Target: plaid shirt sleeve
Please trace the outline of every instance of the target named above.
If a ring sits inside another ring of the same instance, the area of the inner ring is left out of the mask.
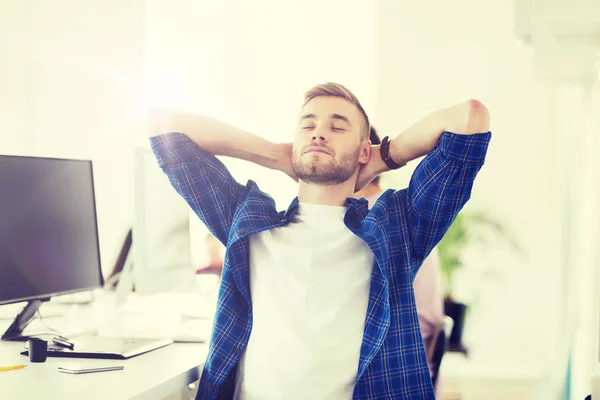
[[[150,138],[150,143],[159,165],[166,174],[174,188],[186,201],[213,235],[222,243],[226,245],[228,238],[232,219],[238,203],[239,194],[246,187],[236,182],[223,163],[210,153],[201,149],[190,139],[186,135],[174,132]]]
[[[449,132],[444,132],[435,148],[418,165],[411,178],[408,188],[403,192],[406,212],[412,257],[413,272],[414,274],[422,262],[447,231],[458,213],[469,199],[475,177],[483,165],[485,157],[491,136],[491,132],[472,135],[460,135]]]

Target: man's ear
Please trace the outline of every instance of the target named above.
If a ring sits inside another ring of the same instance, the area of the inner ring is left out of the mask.
[[[370,159],[371,155],[371,144],[370,140],[366,139],[361,145],[361,152],[359,158],[359,163],[365,165],[363,164],[367,164]]]

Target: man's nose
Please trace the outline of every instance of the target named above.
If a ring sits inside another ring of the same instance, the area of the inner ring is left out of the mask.
[[[313,131],[312,141],[315,142],[326,142],[327,140],[327,136],[323,128],[318,128]]]

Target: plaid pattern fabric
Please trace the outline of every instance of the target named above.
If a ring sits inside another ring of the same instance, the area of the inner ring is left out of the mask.
[[[369,211],[366,199],[347,199],[344,221],[347,227],[369,245],[375,256],[368,307],[353,399],[435,399],[420,331],[412,283],[421,263],[441,238],[470,196],[474,179],[483,164],[491,136],[491,132],[465,136],[444,132],[437,145],[418,165],[406,190],[386,190]],[[151,139],[151,145],[159,164],[176,190],[187,202],[213,235],[227,247],[221,285],[208,357],[205,362],[197,399],[232,399],[237,363],[249,340],[253,319],[249,283],[249,235],[289,224],[297,209],[297,197],[286,211],[277,212],[274,200],[260,190],[253,180],[244,185],[235,181],[221,161],[199,148],[185,134],[169,133]]]

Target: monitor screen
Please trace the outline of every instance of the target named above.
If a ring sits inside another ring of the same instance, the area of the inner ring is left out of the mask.
[[[9,156],[0,156],[0,304],[12,303],[26,300],[47,298],[55,295],[87,290],[100,287],[102,283],[92,165],[91,161]]]

